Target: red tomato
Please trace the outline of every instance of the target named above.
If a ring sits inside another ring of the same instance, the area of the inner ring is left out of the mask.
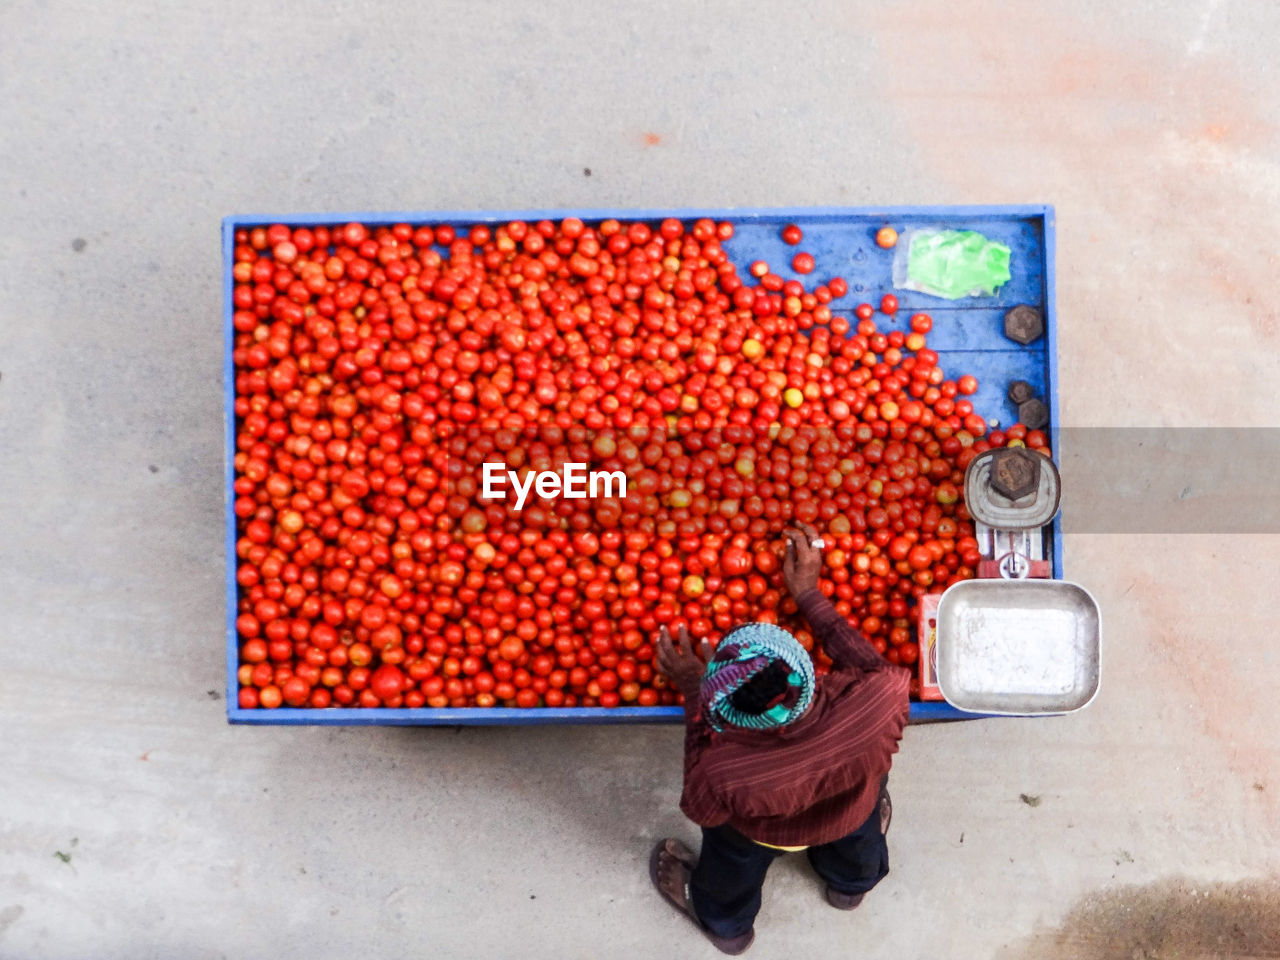
[[[285,703],[292,707],[304,706],[308,701],[311,691],[310,685],[300,677],[294,676],[286,680],[281,687],[282,698]]]
[[[880,308],[881,312],[887,315],[895,315],[898,309],[898,301],[895,295],[891,294],[886,294],[881,298]]]
[[[755,554],[755,565],[757,570],[762,574],[768,575],[776,572],[779,568],[779,564],[777,556],[772,550],[768,548],[757,550]]]
[[[785,243],[794,246],[799,244],[803,238],[803,233],[800,227],[794,224],[789,224],[783,228],[781,235]]]
[[[791,264],[794,271],[799,274],[806,275],[812,272],[815,268],[815,261],[813,255],[803,252],[796,254],[793,258]]]
[[[746,550],[734,547],[726,550],[720,557],[720,567],[725,576],[736,577],[744,575],[752,569],[753,561],[751,556]]]
[[[369,688],[377,698],[385,703],[400,696],[403,689],[404,675],[398,667],[389,665],[383,665],[373,672],[369,680]]]
[[[987,423],[982,417],[976,414],[970,414],[964,418],[963,424],[965,429],[975,437],[981,437],[987,432]]]
[[[906,557],[906,561],[910,564],[911,568],[917,570],[922,570],[932,566],[934,559],[932,552],[923,546],[916,546],[911,548]]]
[[[258,690],[258,697],[260,705],[264,708],[273,709],[280,707],[283,701],[283,697],[280,688],[275,685],[267,685]]]

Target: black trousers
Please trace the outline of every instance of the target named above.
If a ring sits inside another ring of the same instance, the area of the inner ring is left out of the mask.
[[[693,908],[702,925],[719,937],[736,937],[750,930],[760,909],[762,887],[771,862],[785,852],[757,844],[726,825],[714,828],[702,828],[703,841],[698,864],[691,877],[690,892]],[[865,893],[885,877],[889,871],[887,845],[880,828],[880,805],[878,801],[870,817],[853,832],[835,841],[809,848],[806,852],[815,871],[832,889],[845,894]]]

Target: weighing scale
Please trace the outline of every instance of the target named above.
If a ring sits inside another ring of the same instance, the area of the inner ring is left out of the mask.
[[[944,699],[959,709],[980,713],[1022,715],[1065,713],[1081,709],[1096,696],[1100,677],[1100,616],[1095,599],[1080,585],[1052,579],[1052,561],[1045,556],[1045,528],[1059,512],[1061,478],[1052,460],[1040,453],[1020,446],[989,450],[972,459],[965,473],[964,495],[981,555],[974,579],[956,582],[943,593],[921,598],[921,696],[927,699]]]

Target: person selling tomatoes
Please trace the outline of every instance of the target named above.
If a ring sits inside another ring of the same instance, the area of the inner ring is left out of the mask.
[[[886,833],[892,812],[886,779],[908,716],[909,670],[886,661],[817,588],[824,544],[812,527],[787,530],[784,582],[816,638],[834,663],[828,675],[817,680],[810,655],[792,635],[774,624],[750,623],[729,631],[714,651],[705,640],[696,653],[682,625],[674,641],[664,625],[658,640],[658,666],[685,697],[686,735],[682,811],[703,830],[699,857],[676,838],[663,839],[651,852],[650,876],[661,895],[690,918],[723,953],[738,954],[751,946],[764,878],[772,861],[784,853],[803,850],[826,887],[826,900],[834,907],[850,911],[888,872]]]

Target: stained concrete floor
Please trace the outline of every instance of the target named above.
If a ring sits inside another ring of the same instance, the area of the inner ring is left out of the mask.
[[[1265,0],[1197,0],[1191,3],[1017,2],[583,3],[6,2],[0,11],[0,720],[0,957],[541,956],[594,958],[716,954],[650,893],[644,857],[657,836],[695,836],[678,811],[680,732],[676,729],[234,729],[224,722],[219,218],[230,212],[473,207],[1048,202],[1058,205],[1061,417],[1065,425],[1259,426],[1274,423],[1280,327],[1274,296],[1280,219],[1278,6]],[[894,771],[893,873],[853,916],[831,912],[799,860],[780,863],[769,878],[754,957],[1279,956],[1280,774],[1272,581],[1280,556],[1274,536],[1067,535],[1067,574],[1093,588],[1105,613],[1105,681],[1097,703],[1077,717],[911,728]]]

